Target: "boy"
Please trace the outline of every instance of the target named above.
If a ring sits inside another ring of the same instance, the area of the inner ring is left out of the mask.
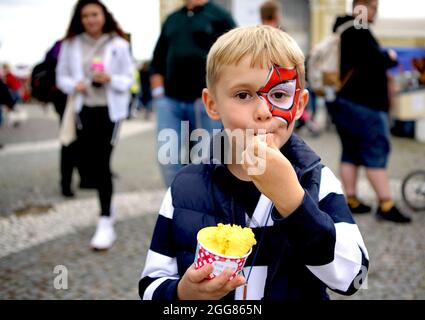
[[[224,128],[230,132],[237,130],[254,130],[254,136],[241,147],[229,140],[232,162],[227,165],[210,155],[210,163],[187,166],[179,172],[168,190],[161,206],[151,245],[139,285],[139,293],[142,299],[264,299],[273,300],[328,299],[326,287],[345,294],[353,294],[359,287],[366,274],[368,263],[368,254],[359,231],[350,214],[339,182],[329,169],[320,164],[320,158],[296,136],[292,134],[295,120],[301,115],[308,100],[308,93],[304,88],[304,56],[294,40],[281,30],[267,26],[254,26],[234,29],[220,37],[210,50],[207,63],[207,88],[203,92],[203,100],[210,118],[222,121]],[[211,264],[195,270],[193,263],[197,243],[196,234],[202,227],[213,226],[220,222],[252,227],[257,242],[241,274],[228,282],[231,270],[225,270],[213,280],[204,279],[212,270]],[[244,163],[233,161],[240,155]],[[254,154],[249,152],[249,146],[253,146]]]

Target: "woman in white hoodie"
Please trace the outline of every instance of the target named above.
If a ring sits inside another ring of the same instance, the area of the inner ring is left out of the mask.
[[[57,70],[57,85],[62,91],[71,96],[76,117],[79,168],[81,178],[80,187],[97,189],[99,197],[101,210],[96,232],[91,241],[91,247],[95,249],[107,249],[114,243],[116,236],[113,227],[113,213],[111,207],[113,189],[110,162],[112,150],[116,140],[119,122],[127,117],[130,94],[130,89],[133,79],[133,66],[129,43],[124,33],[104,4],[97,0],[79,0],[75,7],[71,21],[63,42],[58,61]]]

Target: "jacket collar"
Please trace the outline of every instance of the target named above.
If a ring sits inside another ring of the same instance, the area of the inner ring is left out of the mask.
[[[288,159],[292,164],[299,178],[314,168],[319,164],[321,160],[319,156],[297,135],[293,133],[290,138],[287,142],[280,150]]]

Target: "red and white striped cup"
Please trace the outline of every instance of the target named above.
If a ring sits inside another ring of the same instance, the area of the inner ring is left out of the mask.
[[[227,256],[220,254],[208,249],[204,246],[198,241],[197,246],[195,260],[195,269],[198,269],[207,264],[212,264],[214,268],[212,273],[207,278],[211,280],[217,276],[226,269],[231,269],[234,273],[229,277],[229,281],[231,280],[240,273],[245,264],[246,260],[252,251],[252,247],[248,253],[241,257],[233,256]]]

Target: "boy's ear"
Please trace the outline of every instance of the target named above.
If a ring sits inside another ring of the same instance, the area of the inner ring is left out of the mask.
[[[202,92],[202,98],[206,111],[208,115],[212,120],[216,120],[216,121],[221,119],[220,115],[217,109],[217,105],[213,95],[208,88],[204,88]]]
[[[299,96],[298,104],[297,109],[295,116],[295,120],[298,120],[301,116],[308,102],[309,98],[309,94],[308,90],[304,89]]]

